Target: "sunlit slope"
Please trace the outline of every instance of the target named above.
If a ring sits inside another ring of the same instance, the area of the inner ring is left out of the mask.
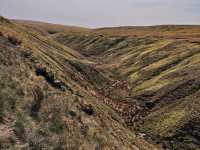
[[[45,36],[49,35],[53,35],[57,33],[68,32],[68,33],[71,32],[73,33],[86,32],[90,31],[90,29],[81,27],[70,26],[64,25],[54,24],[41,22],[35,21],[19,20],[14,20],[12,21],[23,26],[28,27],[28,28],[36,31]]]
[[[1,17],[0,20],[0,58],[1,62],[0,67],[0,120],[0,148],[3,149],[90,149],[115,149],[116,147],[120,149],[154,149],[156,148],[143,139],[138,139],[133,132],[128,129],[118,114],[96,97],[92,96],[91,91],[97,88],[101,88],[110,82],[106,77],[93,67],[95,63],[88,60],[76,51],[69,48],[43,36],[36,31],[17,24],[13,23],[6,19]]]
[[[136,100],[147,108],[146,110],[146,114],[143,119],[139,119],[134,128],[141,132],[143,132],[152,137],[153,141],[156,143],[162,143],[172,149],[198,149],[200,143],[199,139],[200,133],[200,120],[199,111],[200,106],[199,102],[200,98],[199,94],[200,90],[200,26],[157,26],[153,27],[128,27],[112,28],[96,29],[87,34],[64,33],[55,35],[54,38],[61,43],[77,50],[84,55],[92,59],[98,63],[97,67],[105,70],[105,72],[109,72],[109,75],[120,80],[128,80],[130,87],[129,99]]]

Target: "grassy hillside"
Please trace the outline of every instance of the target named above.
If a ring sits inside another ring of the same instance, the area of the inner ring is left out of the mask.
[[[28,21],[9,21],[1,16],[0,21],[0,64],[0,86],[1,90],[0,94],[0,146],[4,149],[12,148],[47,149],[145,149],[155,149],[198,150],[200,143],[199,139],[200,135],[200,38],[200,26],[177,26],[173,25],[144,27],[124,27],[93,29],[89,29]]]
[[[57,24],[53,24],[47,23],[36,21],[19,20],[13,20],[14,22],[18,24],[32,29],[33,30],[34,30],[45,36],[48,35],[52,35],[58,33],[66,32],[70,32],[74,33],[75,31],[75,33],[86,32],[90,31],[90,29],[81,27],[69,26],[61,25]]]
[[[0,96],[0,149],[75,149],[125,149],[123,150],[132,149],[157,149],[156,147],[138,136],[128,128],[120,114],[113,110],[108,103],[115,104],[112,100],[102,93],[100,91],[114,82],[109,76],[103,74],[100,69],[96,67],[97,63],[87,58],[78,52],[55,41],[51,38],[44,37],[42,33],[36,29],[10,21],[0,16]]]
[[[200,125],[199,106],[200,94],[200,30],[200,26],[156,26],[154,27],[130,27],[108,28],[98,29],[92,30],[86,34],[65,33],[54,35],[55,40],[78,51],[84,55],[97,63],[97,68],[101,68],[109,77],[123,81],[127,81],[130,88],[127,90],[126,97],[122,97],[124,101],[134,102],[136,101],[144,108],[140,110],[140,118],[135,114],[132,115],[133,122],[129,127],[141,133],[145,133],[146,138],[155,143],[163,143],[164,147],[168,147],[170,149],[199,149]],[[114,92],[109,96],[113,97]]]

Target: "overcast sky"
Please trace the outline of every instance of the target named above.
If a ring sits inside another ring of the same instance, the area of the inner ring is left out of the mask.
[[[82,26],[89,27],[117,26],[128,26],[149,25],[172,24],[200,24],[200,0],[0,0],[0,15],[11,18],[20,19],[24,19],[42,21],[61,24]]]

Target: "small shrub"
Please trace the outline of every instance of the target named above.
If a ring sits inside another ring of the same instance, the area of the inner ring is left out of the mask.
[[[21,40],[14,36],[10,35],[8,35],[8,38],[9,42],[10,42],[15,45],[20,45],[22,43]]]
[[[14,124],[14,131],[16,136],[23,140],[25,140],[25,126],[26,122],[24,114],[20,113],[17,113],[17,114],[16,118],[17,116],[16,121]]]
[[[82,125],[80,129],[82,135],[86,136],[88,132],[89,128],[90,127],[86,125]]]
[[[48,30],[49,35],[50,34],[55,34],[59,32],[55,30],[54,30]]]
[[[68,112],[70,116],[75,117],[76,117],[76,112],[72,111],[70,111]]]
[[[65,124],[62,120],[61,115],[56,113],[55,115],[54,113],[52,120],[51,119],[50,131],[58,134],[62,133],[63,129],[64,131],[65,125]]]
[[[15,134],[20,137],[24,137],[22,135],[26,134],[25,133],[25,129],[23,123],[19,121],[16,121],[15,125],[14,128],[15,126],[14,130]]]
[[[38,111],[40,110],[42,99],[43,101],[44,96],[43,92],[39,86],[35,86],[32,91],[33,97],[33,102],[31,106],[31,116],[33,117],[37,117]]]
[[[5,23],[9,23],[11,22],[7,19],[1,16],[0,17],[0,22]]]

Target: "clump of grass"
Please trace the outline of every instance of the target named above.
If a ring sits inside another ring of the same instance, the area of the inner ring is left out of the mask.
[[[4,121],[3,120],[3,116],[4,112],[3,114],[4,110],[4,103],[1,99],[0,101],[0,122]]]
[[[62,133],[65,127],[65,124],[62,119],[60,114],[58,113],[54,113],[52,118],[51,121],[50,128],[49,128],[51,132],[57,133],[58,134]]]
[[[17,121],[15,124],[15,131],[17,135],[21,135],[25,133],[25,131],[24,126],[22,122]]]
[[[18,113],[17,116],[16,123],[15,121],[14,127],[14,131],[16,135],[22,139],[26,138],[25,137],[25,125],[24,127],[25,121],[22,115],[23,114]]]
[[[41,103],[44,97],[44,96],[43,92],[39,86],[35,86],[33,90],[32,91],[33,96],[34,100],[32,103],[31,108],[31,116],[33,117],[37,117],[38,112],[41,106]]]

